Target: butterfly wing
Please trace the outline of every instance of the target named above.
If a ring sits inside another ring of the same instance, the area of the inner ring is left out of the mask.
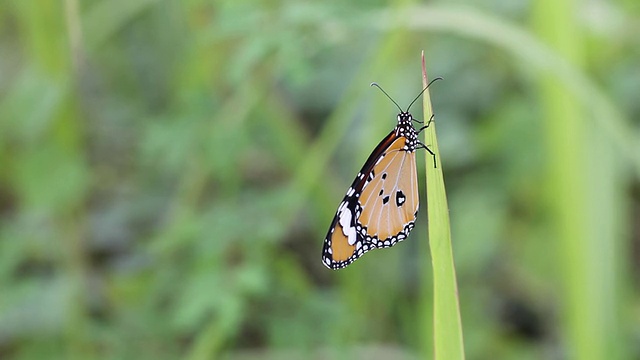
[[[371,242],[377,247],[389,247],[404,239],[414,226],[419,204],[415,151],[405,151],[405,137],[398,137],[391,145],[372,169],[370,176],[371,180],[365,185],[359,198],[359,202],[362,210],[356,224],[358,229],[366,242]]]
[[[347,266],[368,251],[377,247],[389,247],[404,239],[413,228],[418,207],[418,193],[415,154],[415,150],[407,151],[406,138],[394,130],[378,144],[357,176],[340,205],[330,227],[323,246],[323,264],[332,269],[339,269]]]

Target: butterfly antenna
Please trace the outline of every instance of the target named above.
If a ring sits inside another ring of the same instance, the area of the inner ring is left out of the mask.
[[[397,103],[397,102],[393,100],[394,99],[390,97],[377,83],[374,82],[370,84],[370,86],[374,86],[376,87],[384,93],[397,107],[400,111],[401,112],[403,112],[401,108]]]
[[[406,111],[407,113],[411,107],[421,96],[429,87],[431,84],[438,80],[442,80],[444,79],[440,77],[436,77],[421,91],[415,99],[411,102]]]

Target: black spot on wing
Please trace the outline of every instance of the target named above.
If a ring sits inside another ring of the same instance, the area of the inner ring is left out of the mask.
[[[400,207],[404,204],[406,200],[406,196],[404,194],[401,190],[398,190],[396,193],[396,206]]]

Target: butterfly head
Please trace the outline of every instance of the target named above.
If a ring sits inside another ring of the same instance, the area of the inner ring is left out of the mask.
[[[400,112],[397,116],[398,125],[407,124],[412,124],[413,120],[412,115],[408,112],[406,112],[402,111],[404,112]]]

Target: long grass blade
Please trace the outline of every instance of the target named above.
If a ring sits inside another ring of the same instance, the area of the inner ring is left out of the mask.
[[[434,359],[445,359],[449,360],[464,359],[464,348],[456,278],[452,251],[449,213],[441,163],[435,130],[435,122],[431,122],[430,126],[425,131],[425,143],[435,154],[437,166],[434,166],[433,158],[427,152],[426,161],[427,201],[429,243],[432,257],[434,297],[433,317],[434,333]],[[430,119],[433,113],[429,92],[428,89],[424,94],[423,102],[424,120]],[[429,83],[427,77],[424,56],[423,52],[422,60],[423,88]]]

